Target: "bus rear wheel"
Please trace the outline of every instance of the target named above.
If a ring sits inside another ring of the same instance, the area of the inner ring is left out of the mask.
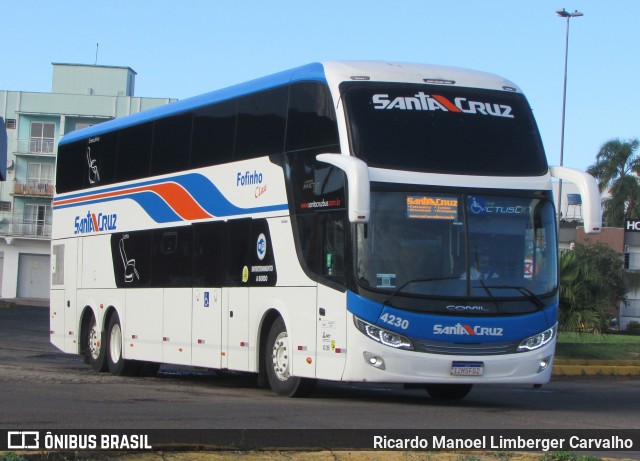
[[[273,324],[269,333],[265,350],[265,362],[267,379],[272,390],[279,395],[289,397],[304,397],[309,395],[313,390],[316,383],[315,379],[295,377],[290,374],[290,364],[291,354],[289,350],[289,340],[287,331],[283,319],[279,317]]]
[[[472,389],[473,384],[429,384],[424,387],[432,399],[437,400],[460,400],[466,397]]]
[[[130,376],[138,374],[140,370],[139,363],[124,359],[123,354],[123,335],[121,325],[117,313],[114,313],[110,318],[106,334],[107,343],[106,348],[107,363],[110,373],[117,376]]]
[[[107,371],[108,367],[105,359],[106,353],[104,333],[98,326],[95,318],[92,314],[87,331],[86,332],[86,346],[84,351],[85,355],[85,362],[89,364],[94,371],[101,372]]]

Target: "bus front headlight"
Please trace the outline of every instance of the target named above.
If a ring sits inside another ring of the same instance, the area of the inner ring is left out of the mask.
[[[555,337],[557,328],[557,324],[543,332],[525,339],[520,343],[516,351],[517,352],[526,352],[538,349],[542,347],[547,344]]]
[[[413,346],[410,340],[406,337],[397,333],[387,330],[367,322],[354,316],[354,323],[358,330],[373,340],[387,346],[399,349],[414,350]]]

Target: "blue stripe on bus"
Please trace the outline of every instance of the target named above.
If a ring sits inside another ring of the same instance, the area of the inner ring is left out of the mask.
[[[415,312],[397,309],[369,300],[350,291],[347,291],[347,308],[349,312],[366,321],[392,331],[398,332],[411,338],[433,341],[464,343],[496,343],[508,341],[518,341],[541,332],[553,326],[557,317],[558,304],[555,303],[538,312],[514,316],[461,316],[439,315]],[[386,314],[387,323],[381,318]]]
[[[85,139],[146,122],[195,109],[211,104],[216,103],[298,81],[318,81],[326,83],[324,67],[321,63],[314,63],[260,78],[254,80],[186,99],[105,122],[67,134],[60,140],[59,145],[67,144],[78,140]]]

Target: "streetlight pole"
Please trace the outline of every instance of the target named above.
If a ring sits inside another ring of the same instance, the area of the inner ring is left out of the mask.
[[[560,166],[563,166],[564,146],[565,124],[566,101],[567,81],[568,56],[569,42],[569,23],[571,18],[583,16],[583,13],[575,9],[573,13],[567,12],[564,8],[556,11],[559,17],[566,18],[566,31],[565,54],[564,77],[562,112],[561,144],[560,149]],[[562,201],[562,180],[559,180],[558,201],[558,225],[559,227],[562,215],[561,207]]]

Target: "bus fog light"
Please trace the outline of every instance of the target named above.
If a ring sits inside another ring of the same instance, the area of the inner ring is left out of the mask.
[[[537,373],[540,373],[546,370],[551,362],[551,357],[546,357],[539,362],[539,367]]]
[[[385,369],[385,363],[382,357],[379,356],[368,352],[363,352],[363,354],[367,363],[373,367],[376,368],[383,370]]]

